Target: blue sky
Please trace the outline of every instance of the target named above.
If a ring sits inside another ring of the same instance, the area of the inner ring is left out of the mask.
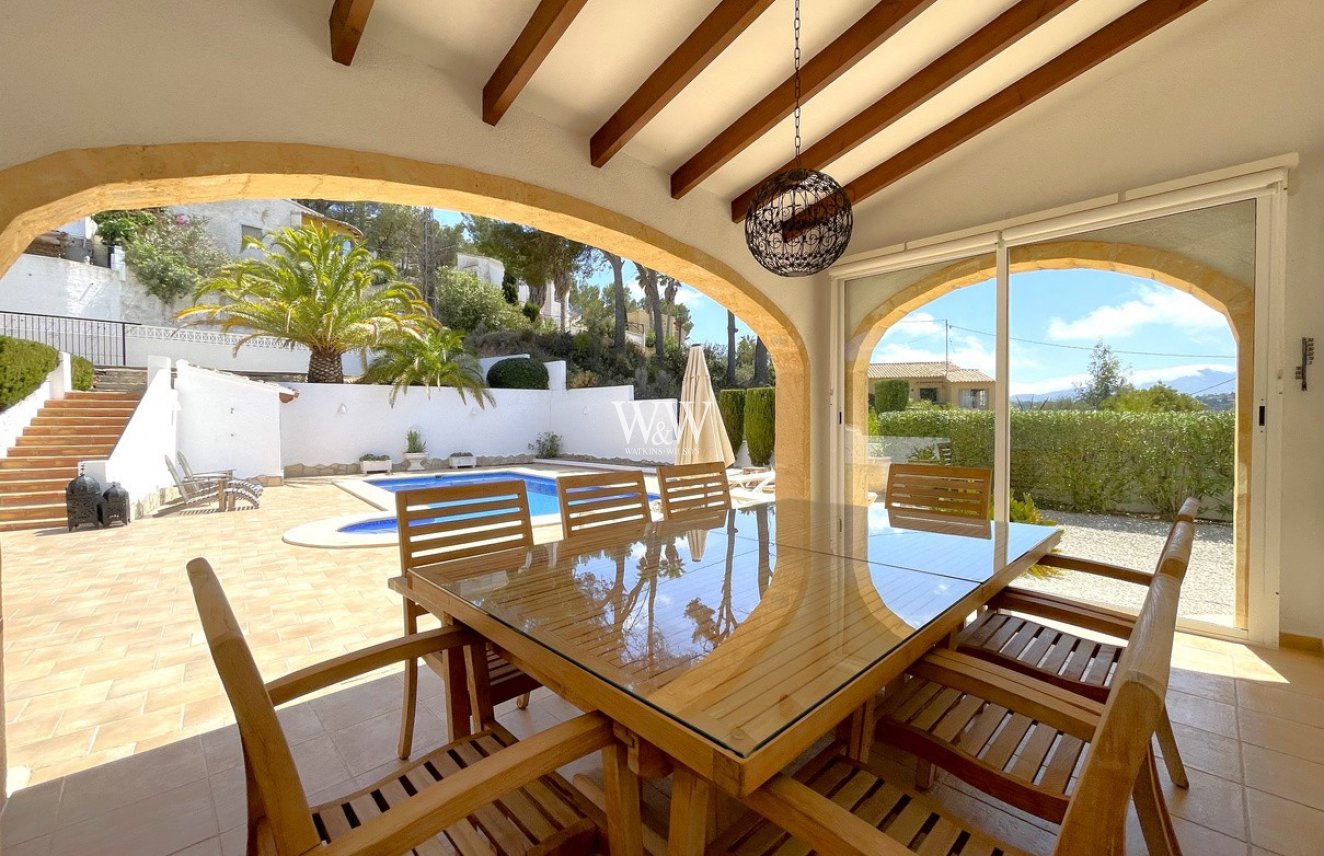
[[[690,338],[690,342],[701,344],[708,343],[726,346],[727,311],[723,306],[692,288],[683,285],[677,295],[677,302],[688,306],[694,326]],[[635,280],[633,264],[626,264],[625,269],[626,284],[633,298],[642,299],[642,291]],[[452,225],[462,222],[462,216],[457,212],[434,210],[434,217],[443,224]],[[605,266],[587,281],[594,286],[610,285],[612,281],[611,270]],[[737,337],[752,336],[752,330],[737,316]]]
[[[1146,279],[1111,272],[1083,270],[1019,272],[1012,279],[1011,326],[1011,395],[1026,399],[1069,388],[1086,378],[1091,348],[1101,339],[1115,348],[1137,386],[1198,375],[1203,369],[1235,373],[1236,343],[1223,315],[1189,295]],[[917,309],[888,331],[874,350],[873,361],[920,361],[949,359],[962,367],[979,369],[992,376],[995,372],[995,287],[991,280],[947,294]],[[688,306],[694,323],[693,343],[726,344],[726,309],[696,290],[683,285],[677,301]],[[437,220],[447,225],[462,222],[459,213],[435,210]],[[588,280],[598,286],[611,284],[610,270],[604,268]],[[643,297],[628,264],[625,279],[634,297]],[[737,336],[753,335],[749,327],[737,318]],[[1234,384],[1228,383],[1207,392],[1233,392]]]
[[[1197,375],[1202,369],[1235,372],[1236,343],[1224,317],[1192,296],[1150,280],[1117,273],[1083,270],[1022,272],[1012,277],[1011,306],[1011,395],[1026,398],[1071,387],[1086,378],[1091,347],[1101,339],[1118,352],[1134,383],[1140,386]],[[946,349],[953,363],[994,375],[995,285],[992,280],[955,291],[924,305],[887,331],[874,352],[873,361],[942,360]],[[1234,384],[1228,383],[1207,392],[1232,392]]]

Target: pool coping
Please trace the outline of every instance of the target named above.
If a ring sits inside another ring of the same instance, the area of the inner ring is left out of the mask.
[[[368,483],[368,479],[379,480],[400,480],[430,476],[462,475],[487,472],[509,472],[517,475],[554,479],[558,476],[601,471],[601,468],[584,465],[539,463],[531,464],[514,464],[433,471],[405,471],[384,475],[363,476],[337,480],[333,484],[373,507],[374,511],[320,519],[288,529],[282,536],[283,542],[297,546],[338,549],[398,546],[398,533],[393,530],[380,533],[346,533],[338,530],[349,525],[394,517],[395,501],[392,492]],[[535,540],[549,540],[546,536],[560,537],[560,514],[548,514],[531,517]]]

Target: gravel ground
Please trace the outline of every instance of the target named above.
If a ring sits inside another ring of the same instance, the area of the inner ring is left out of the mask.
[[[1046,511],[1045,515],[1055,520],[1065,529],[1059,549],[1066,554],[1105,561],[1136,569],[1153,570],[1170,527],[1168,522],[1115,515],[1099,515]],[[1233,622],[1235,611],[1234,555],[1232,526],[1228,524],[1199,523],[1191,563],[1182,590],[1180,615],[1226,625]],[[1088,574],[1066,571],[1051,579],[1038,579],[1026,576],[1017,581],[1018,585],[1125,608],[1139,608],[1145,594],[1141,587]]]

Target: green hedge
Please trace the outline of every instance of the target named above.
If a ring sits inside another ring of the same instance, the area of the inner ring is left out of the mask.
[[[95,379],[94,369],[92,363],[83,357],[72,356],[72,383],[75,390],[84,391],[91,390]]]
[[[734,454],[738,451],[744,439],[745,389],[725,389],[718,392],[718,407]]]
[[[7,409],[22,400],[38,388],[46,377],[59,363],[59,354],[54,348],[40,343],[7,337],[0,337],[0,410]]]
[[[874,399],[874,409],[878,412],[894,412],[906,410],[909,402],[909,382],[905,380],[894,380],[880,380],[875,384]]]
[[[1227,512],[1235,476],[1234,451],[1235,413],[1225,412],[1012,411],[1011,416],[1011,489],[1016,495],[1031,494],[1041,506],[1083,512],[1105,512],[1142,507],[1170,515],[1176,512],[1187,495],[1201,497],[1208,512]],[[930,409],[878,414],[875,428],[880,435],[891,438],[935,438],[951,442],[954,466],[992,467],[994,416],[990,411]],[[924,458],[924,448],[911,458]]]
[[[744,424],[746,442],[751,463],[756,466],[766,466],[770,463],[775,444],[775,389],[771,387],[747,389],[745,397]]]
[[[530,358],[509,358],[496,363],[488,370],[487,383],[490,388],[507,389],[548,389],[549,383],[548,371],[542,363]]]

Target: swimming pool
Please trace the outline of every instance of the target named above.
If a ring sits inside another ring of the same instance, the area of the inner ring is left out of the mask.
[[[423,488],[482,483],[510,480],[519,480],[525,482],[528,498],[531,518],[537,523],[539,518],[551,518],[545,522],[559,522],[560,510],[555,479],[522,472],[506,471],[485,471],[465,474],[448,474],[370,479],[365,480],[367,484],[392,493]],[[336,531],[347,534],[373,534],[394,533],[397,528],[396,519],[392,516],[357,522],[341,527]],[[657,499],[655,495],[649,494],[650,501]]]

